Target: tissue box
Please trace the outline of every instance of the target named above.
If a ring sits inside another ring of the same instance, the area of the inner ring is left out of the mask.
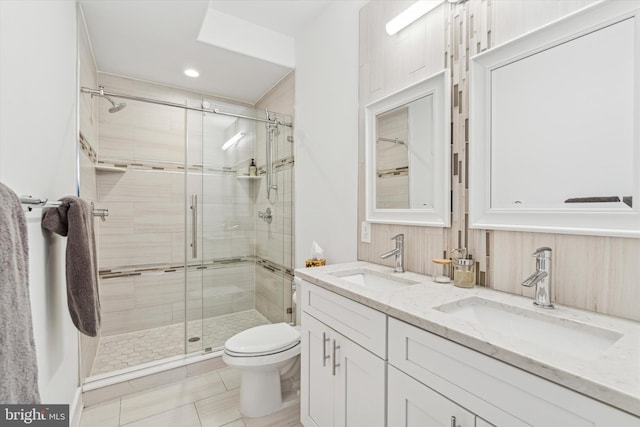
[[[322,266],[326,265],[326,259],[324,258],[316,260],[308,259],[305,261],[306,267],[313,267]]]

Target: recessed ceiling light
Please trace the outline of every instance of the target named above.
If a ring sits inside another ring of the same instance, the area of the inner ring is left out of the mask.
[[[184,72],[184,74],[190,77],[194,77],[194,78],[199,76],[199,72],[197,70],[193,69],[186,69]]]

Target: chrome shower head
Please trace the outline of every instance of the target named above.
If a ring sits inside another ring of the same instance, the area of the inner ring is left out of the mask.
[[[101,95],[105,98],[112,104],[111,108],[108,109],[109,113],[115,113],[125,108],[127,104],[122,102],[117,104],[107,95]]]
[[[93,92],[91,93],[91,97],[95,96],[99,96],[105,98],[112,104],[111,108],[108,109],[109,113],[115,113],[125,108],[126,107],[126,103],[120,103],[116,104],[109,96],[104,93],[104,88],[103,86],[99,86],[99,93],[95,93]]]

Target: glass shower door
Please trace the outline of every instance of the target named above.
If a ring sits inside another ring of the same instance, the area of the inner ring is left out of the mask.
[[[189,211],[196,221],[196,227],[188,231],[194,238],[199,252],[195,258],[188,247],[187,258],[192,257],[194,262],[188,277],[188,311],[192,313],[187,333],[195,342],[187,343],[188,351],[213,351],[222,347],[226,339],[244,328],[244,312],[252,310],[254,305],[253,236],[252,208],[254,191],[250,182],[238,178],[242,170],[247,169],[254,149],[255,134],[252,120],[244,119],[209,113],[200,114],[199,135],[193,137],[201,143],[193,145],[194,156],[199,162],[193,166],[200,179],[193,178],[192,188],[198,197],[196,215],[189,207]],[[226,104],[211,103],[211,107],[241,114],[248,113]],[[225,143],[234,137],[238,140],[228,149],[222,148]]]
[[[187,110],[186,115],[186,130],[185,135],[186,143],[184,172],[185,176],[184,204],[185,230],[184,258],[185,262],[185,295],[184,300],[185,322],[185,353],[191,353],[203,350],[203,314],[202,309],[203,291],[202,287],[205,265],[203,254],[202,230],[203,222],[202,196],[203,178],[203,112]],[[202,103],[200,99],[188,99],[189,105],[198,106]]]
[[[201,288],[197,290],[196,280],[189,286],[194,313],[200,297],[201,349],[207,351],[221,349],[228,338],[243,330],[262,324],[291,320],[290,285],[291,265],[292,199],[291,168],[286,172],[281,168],[274,168],[271,177],[278,189],[271,192],[272,201],[266,200],[266,132],[265,123],[247,118],[233,117],[215,114],[203,114],[202,119],[202,152],[199,209],[199,240],[201,247],[197,276],[201,281]],[[249,108],[210,102],[211,107],[242,116],[264,118],[264,112]],[[272,164],[276,167],[284,152],[274,139]],[[258,166],[258,173],[254,176],[248,175],[252,158]],[[290,127],[276,137],[286,141]]]
[[[91,375],[100,375],[160,362],[164,359],[183,356],[185,347],[184,275],[185,217],[185,110],[144,102],[128,102],[127,108],[112,114],[108,110],[108,103],[99,103],[99,129],[98,162],[95,169],[96,207],[110,209],[110,215],[106,222],[97,222],[97,230],[99,282],[102,311],[102,331]],[[107,86],[117,86],[119,79],[111,77],[114,81]]]

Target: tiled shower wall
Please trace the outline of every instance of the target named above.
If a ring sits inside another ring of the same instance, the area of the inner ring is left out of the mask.
[[[412,4],[412,1],[370,2],[360,10],[360,94],[359,189],[359,220],[364,222],[364,106],[444,68],[449,68],[452,79],[452,225],[450,229],[380,224],[372,224],[371,243],[359,243],[358,259],[391,265],[391,261],[381,261],[378,255],[391,247],[390,237],[397,233],[405,233],[405,263],[409,270],[432,274],[432,258],[445,256],[454,248],[467,246],[477,263],[477,283],[501,291],[533,297],[533,290],[520,287],[520,283],[535,266],[530,255],[538,246],[550,246],[554,252],[554,300],[558,303],[640,321],[637,303],[640,298],[640,287],[637,279],[640,275],[640,240],[623,238],[480,230],[469,229],[467,221],[468,205],[468,145],[474,143],[468,139],[469,113],[468,73],[470,58],[480,52],[503,43],[591,4],[592,0],[565,1],[561,0],[536,1],[522,0],[469,0],[457,5],[445,3],[393,37],[387,35],[383,27],[387,21]]]
[[[291,321],[291,285],[294,259],[293,254],[294,208],[293,192],[294,174],[294,148],[292,128],[280,125],[273,151],[274,166],[274,182],[278,187],[276,191],[272,191],[270,199],[266,193],[266,180],[262,178],[256,199],[256,211],[264,211],[270,207],[274,213],[271,224],[256,218],[256,256],[263,261],[256,263],[256,309],[272,322]],[[255,108],[260,111],[267,109],[271,112],[278,112],[277,117],[284,122],[291,122],[293,115],[294,89],[294,71],[284,78],[257,103]],[[256,162],[260,168],[266,165],[266,127],[258,125]]]

